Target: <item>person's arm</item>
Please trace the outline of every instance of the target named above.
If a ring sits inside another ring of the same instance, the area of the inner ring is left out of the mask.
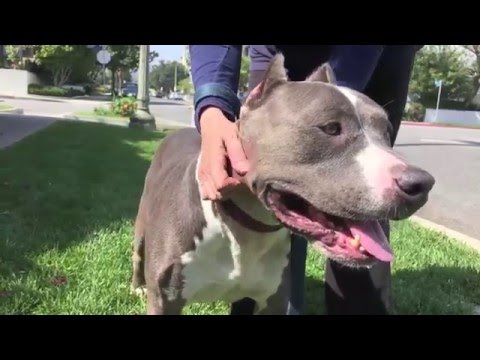
[[[338,85],[348,87],[361,92],[364,91],[373,73],[384,50],[385,45],[335,45],[331,52],[329,62],[334,72]]]
[[[240,101],[237,96],[240,71],[242,49],[242,45],[190,45],[190,54],[192,79],[195,91],[194,101],[195,117],[195,125],[200,132],[200,124],[199,120],[201,115],[204,110],[210,107],[214,107],[220,109],[230,121],[235,121],[239,115],[240,107]]]

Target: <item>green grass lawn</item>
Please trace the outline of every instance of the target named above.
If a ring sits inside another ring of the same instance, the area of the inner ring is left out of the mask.
[[[149,160],[163,134],[96,124],[59,122],[10,148],[0,151],[0,261],[0,314],[144,314],[143,300],[129,294],[132,227]],[[405,222],[395,223],[392,242],[396,255],[393,279],[396,310],[397,314],[471,314],[473,306],[480,303],[480,256],[450,240]],[[307,313],[312,314],[323,314],[323,290],[324,258],[310,250],[308,262],[307,293]],[[192,305],[186,313],[221,314],[228,311],[226,304]]]
[[[83,111],[73,112],[74,117],[75,116],[85,117],[100,118],[106,118],[120,120],[124,121],[125,120],[129,121],[129,117],[119,116],[110,111],[106,111],[101,114],[96,113],[92,111],[92,112]]]
[[[3,104],[0,104],[0,111],[12,110],[13,108],[12,106]]]

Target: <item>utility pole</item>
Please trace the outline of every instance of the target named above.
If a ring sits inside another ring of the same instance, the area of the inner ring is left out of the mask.
[[[443,81],[441,80],[435,80],[435,85],[439,88],[437,100],[436,110],[435,114],[435,118],[434,122],[437,122],[438,120],[438,113],[439,109],[440,101],[441,94]]]
[[[137,110],[130,118],[129,127],[139,127],[150,130],[156,130],[155,119],[149,110],[149,45],[140,45],[140,51],[138,73],[138,83],[137,106]]]
[[[175,60],[174,77],[174,92],[177,92],[177,63]]]

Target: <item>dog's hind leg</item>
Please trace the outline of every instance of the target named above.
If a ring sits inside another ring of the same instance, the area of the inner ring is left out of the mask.
[[[145,260],[145,252],[144,254],[145,246],[145,233],[143,224],[143,220],[139,211],[136,221],[135,226],[135,230],[133,246],[132,262],[133,268],[133,274],[131,282],[131,288],[134,293],[140,296],[145,295]]]

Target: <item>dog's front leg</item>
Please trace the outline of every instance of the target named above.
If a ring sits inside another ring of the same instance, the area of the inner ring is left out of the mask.
[[[147,279],[147,315],[180,315],[185,304],[185,300],[181,297],[182,281],[181,275],[182,265],[178,263],[174,263],[159,274],[154,282],[150,285]]]
[[[254,315],[287,315],[288,305],[289,301],[290,287],[290,261],[285,268],[282,275],[282,280],[276,292],[268,298],[266,302],[266,306],[261,309],[258,309],[258,305],[262,303],[257,302],[257,308]]]

